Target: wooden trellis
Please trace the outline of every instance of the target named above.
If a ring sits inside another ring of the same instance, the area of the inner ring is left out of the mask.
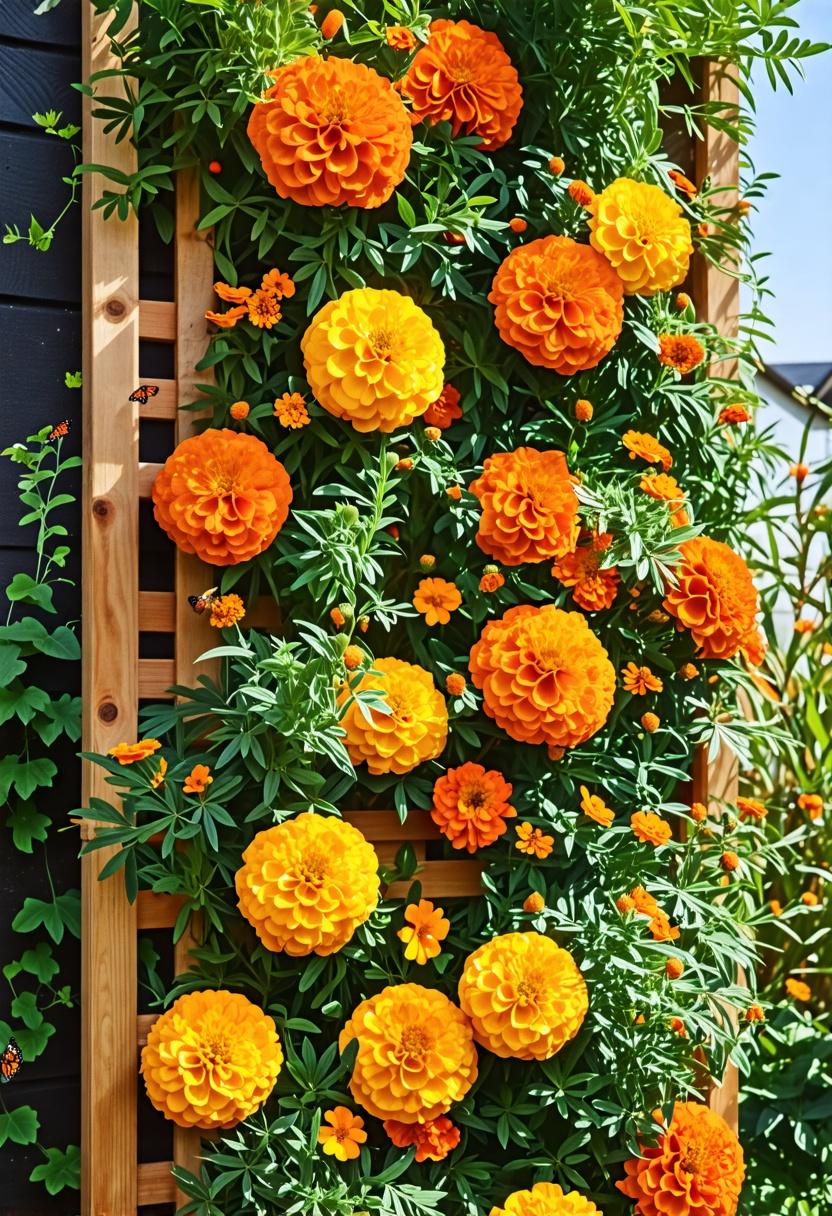
[[[138,229],[135,220],[105,222],[91,206],[101,192],[97,179],[85,177],[84,282],[85,326],[83,644],[84,750],[101,752],[136,736],[139,700],[167,697],[170,685],[195,683],[194,661],[213,643],[205,618],[191,612],[186,597],[201,592],[212,574],[196,559],[177,552],[173,585],[163,592],[139,589],[138,526],[140,499],[147,498],[159,465],[142,464],[139,455],[140,427],[145,420],[170,423],[170,449],[188,434],[194,415],[178,413],[178,403],[195,399],[195,367],[208,342],[204,311],[212,302],[213,259],[209,240],[195,229],[199,206],[198,178],[180,173],[176,189],[175,288],[173,301],[140,300]],[[137,943],[141,932],[173,929],[182,901],[176,897],[142,892],[135,906],[127,903],[120,876],[100,882],[97,875],[111,853],[103,849],[83,858],[82,1213],[86,1216],[133,1216],[149,1205],[172,1204],[178,1200],[168,1161],[139,1164],[137,1121],[138,1052],[154,1016],[138,1012]],[[355,811],[348,816],[376,846],[382,860],[389,861],[404,841],[410,841],[422,866],[419,876],[426,897],[470,897],[479,893],[481,867],[476,860],[426,860],[427,843],[440,837],[427,812],[415,812],[402,827],[392,811]],[[169,380],[154,379],[161,391],[140,409],[127,400],[141,379],[139,340],[167,344],[173,348],[175,376]],[[700,265],[696,299],[727,332],[735,325],[738,305],[735,281]],[[133,171],[136,154],[126,141],[116,145],[86,113],[84,160]],[[83,37],[86,75],[114,66],[105,32],[109,17],[100,18],[85,3]],[[737,181],[736,148],[713,132],[699,147],[703,163],[725,183]],[[736,779],[733,769],[709,770],[700,756],[694,779],[694,796],[704,801],[732,797]],[[173,635],[173,658],[139,658],[139,633]],[[198,1153],[198,1135],[177,1130],[174,1134],[173,1160],[193,1169]],[[84,765],[83,801],[111,794],[99,767]],[[736,1077],[714,1093],[712,1104],[730,1119],[736,1121]],[[728,95],[726,82],[708,65],[704,78],[708,96]],[[187,933],[175,949],[176,970],[184,970],[192,939]],[[406,882],[387,892],[394,897],[406,895]]]

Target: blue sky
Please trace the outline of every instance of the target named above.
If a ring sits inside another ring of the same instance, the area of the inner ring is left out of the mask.
[[[775,342],[764,346],[763,357],[772,362],[832,362],[832,122],[832,51],[805,61],[806,79],[796,79],[792,96],[783,86],[772,92],[764,72],[756,85],[757,131],[748,151],[757,171],[779,172],[780,178],[772,183],[753,221],[755,251],[771,252],[763,264],[775,297],[767,302],[766,313],[774,322]],[[815,41],[832,42],[832,0],[801,0],[795,11],[803,35]]]

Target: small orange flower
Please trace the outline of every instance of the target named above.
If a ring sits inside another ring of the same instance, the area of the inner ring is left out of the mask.
[[[765,1014],[763,1008],[758,1004],[752,1004],[746,1009],[745,1016],[745,1020],[750,1023],[757,1022],[761,1022],[765,1021]]]
[[[212,602],[209,623],[213,628],[230,628],[245,617],[245,606],[241,597],[234,593],[216,597]]]
[[[426,441],[434,443],[440,440],[442,433],[439,427],[428,426],[425,429],[424,433]]]
[[[681,678],[687,681],[695,679],[699,674],[698,668],[692,663],[688,662],[681,666],[678,673]]]
[[[160,757],[158,769],[152,777],[150,783],[152,788],[158,788],[163,782],[165,778],[168,766],[168,762],[164,757]]]
[[[518,850],[527,855],[542,860],[548,857],[552,853],[554,842],[554,837],[543,833],[541,829],[534,827],[529,822],[523,822],[516,826],[515,830],[518,837],[515,846]]]
[[[397,471],[408,471],[412,470],[414,463],[412,458],[406,457],[398,460],[395,466],[394,466]]]
[[[664,334],[659,336],[660,351],[658,356],[661,363],[684,375],[688,374],[705,359],[705,350],[697,338],[689,334],[680,334],[674,335]]]
[[[737,853],[731,850],[725,850],[720,857],[720,864],[723,870],[729,873],[736,872],[740,866],[740,859]]]
[[[694,198],[698,193],[697,188],[694,183],[678,170],[672,169],[668,171],[668,175],[671,180],[678,189],[688,195],[689,198]]]
[[[631,660],[622,671],[622,682],[624,689],[634,695],[645,695],[649,692],[661,692],[663,688],[663,682],[659,677],[655,676],[648,666],[639,666]]]
[[[479,583],[479,590],[485,593],[492,593],[500,589],[505,583],[505,578],[497,569],[486,569]]]
[[[615,816],[614,812],[606,805],[601,796],[590,794],[586,785],[580,785],[581,798],[580,807],[584,814],[602,827],[608,827],[613,823]]]
[[[683,1019],[676,1017],[670,1018],[669,1029],[677,1034],[682,1038],[687,1038],[687,1031]]]
[[[811,1000],[812,994],[810,987],[804,982],[790,977],[785,980],[785,986],[787,994],[795,1000],[803,1002],[807,1002]]]
[[[183,787],[184,794],[195,794],[202,795],[207,791],[207,787],[212,783],[214,779],[210,774],[209,766],[202,764],[196,764],[186,778]]]
[[[413,597],[412,603],[419,613],[424,615],[426,625],[430,627],[439,624],[445,625],[449,622],[451,613],[460,607],[462,600],[461,594],[455,584],[440,578],[425,578],[420,581]]]
[[[334,626],[338,629],[340,629],[344,626],[346,619],[340,607],[336,606],[331,609],[329,615]]]
[[[229,409],[229,413],[232,419],[239,421],[246,420],[250,411],[250,406],[248,402],[244,400],[233,402]]]
[[[536,915],[543,911],[546,905],[543,895],[536,891],[532,891],[526,898],[523,903],[523,910],[530,915]]]
[[[660,725],[660,720],[659,716],[651,712],[647,712],[641,716],[640,722],[643,728],[647,733],[651,734],[656,732]]]
[[[675,298],[675,306],[678,311],[684,311],[692,306],[692,301],[690,296],[684,292],[679,292]]]
[[[522,234],[528,229],[528,223],[523,217],[514,217],[509,220],[509,226],[512,232],[516,234]]]
[[[630,459],[634,460],[637,456],[652,464],[661,463],[666,473],[672,465],[672,457],[670,452],[652,435],[629,430],[622,436],[622,443],[629,453]]]
[[[819,898],[815,892],[807,890],[801,894],[801,901],[805,906],[814,907],[819,904]]]
[[[663,473],[646,473],[641,476],[639,483],[640,489],[650,497],[659,501],[666,501],[673,504],[684,502],[685,492],[673,476]]]
[[[204,313],[205,319],[220,328],[228,329],[233,328],[240,319],[246,315],[247,309],[245,305],[241,305],[230,309],[223,313],[218,313],[209,309]]]
[[[442,1116],[419,1123],[405,1123],[394,1120],[384,1120],[383,1127],[394,1146],[401,1148],[416,1147],[414,1162],[422,1162],[426,1160],[440,1161],[459,1145],[460,1131],[447,1116]]]
[[[435,908],[432,901],[421,899],[418,904],[409,904],[405,911],[405,920],[410,923],[397,932],[397,936],[406,945],[405,958],[422,966],[441,953],[441,942],[447,937],[451,923],[444,916],[443,908]]]
[[[756,820],[761,820],[765,818],[767,814],[767,809],[763,803],[753,798],[738,796],[736,802],[741,821]]]
[[[818,623],[807,618],[799,618],[794,623],[794,632],[798,634],[812,634],[816,629]]]
[[[719,422],[725,425],[741,424],[750,421],[752,416],[749,410],[742,403],[734,403],[725,407],[720,411],[719,418]]]
[[[427,426],[435,427],[444,430],[448,429],[452,423],[462,417],[462,411],[459,405],[461,395],[452,383],[446,383],[437,399],[431,403],[423,416],[423,420]]]
[[[282,315],[278,296],[273,291],[265,291],[261,288],[254,292],[246,300],[248,319],[255,327],[269,330],[280,322]]]
[[[346,669],[350,671],[355,670],[363,664],[365,656],[364,652],[359,646],[353,645],[348,645],[345,650],[343,656],[343,662]]]
[[[322,36],[327,40],[330,40],[336,36],[343,26],[345,21],[345,16],[339,9],[335,8],[329,11],[322,21],[320,28]]]
[[[673,957],[666,960],[665,973],[668,979],[674,980],[678,979],[683,975],[685,968],[683,962],[677,958]]]
[[[446,677],[445,686],[449,695],[457,697],[463,695],[467,686],[467,682],[464,676],[458,673],[451,673]]]
[[[453,501],[459,501],[461,498],[461,488],[457,485],[453,485],[445,489],[446,496]]]
[[[252,293],[252,288],[245,286],[236,287],[220,282],[216,282],[213,286],[214,293],[224,302],[231,303],[236,305],[243,304]]]
[[[580,206],[588,209],[593,203],[595,199],[595,193],[585,181],[578,179],[574,179],[570,184],[568,188],[568,193],[574,202]]]
[[[666,844],[671,838],[671,829],[669,824],[654,812],[639,811],[633,814],[630,821],[632,830],[636,837],[644,843],[648,843],[658,848]]]
[[[505,820],[516,816],[516,809],[509,803],[513,788],[498,771],[485,769],[481,764],[467,762],[460,766],[449,770],[435,782],[430,816],[455,849],[465,849],[470,853],[493,844],[507,830]]]
[[[616,899],[616,907],[621,914],[624,915],[636,910],[636,906],[635,902],[630,895],[625,894]]]
[[[796,463],[791,466],[789,470],[789,475],[794,478],[795,478],[798,483],[802,483],[808,475],[810,471],[809,467],[804,463]]]
[[[768,904],[771,914],[775,917],[779,917],[782,915],[783,911],[782,905],[780,901],[776,899],[771,899]]]
[[[681,560],[674,569],[675,583],[668,586],[663,608],[676,618],[678,629],[688,628],[702,658],[729,659],[742,650],[752,660],[760,661],[762,655],[756,618],[759,600],[750,570],[743,558],[727,545],[704,536],[697,536],[679,546]]]
[[[131,744],[123,742],[111,748],[107,754],[113,757],[123,766],[146,759],[163,746],[157,739],[145,739]]]
[[[395,50],[410,51],[416,47],[417,43],[416,37],[411,30],[404,26],[398,25],[385,26],[385,39],[388,46]]]
[[[563,158],[559,156],[552,156],[548,162],[549,168],[553,175],[557,177],[561,176],[565,170],[565,162]]]
[[[588,545],[582,545],[561,557],[551,568],[552,576],[572,590],[572,597],[577,605],[588,613],[610,608],[616,597],[620,583],[620,576],[616,566],[601,568],[601,555],[613,538],[609,533],[593,536]]]
[[[261,290],[274,294],[278,299],[294,297],[296,289],[295,284],[289,275],[275,267],[264,274],[261,280]]]
[[[431,554],[422,554],[419,559],[419,563],[420,569],[424,572],[429,572],[435,568],[436,562],[435,556]]]
[[[820,817],[823,813],[824,805],[822,798],[818,794],[810,793],[801,793],[797,799],[797,805],[799,809],[809,812],[811,818],[815,819]]]
[[[706,807],[703,803],[697,801],[692,804],[690,810],[690,814],[694,822],[701,823],[707,820],[708,816],[708,811]]]
[[[594,413],[594,407],[587,399],[578,399],[575,403],[574,411],[576,420],[580,422],[590,422]]]
[[[355,1115],[345,1106],[338,1106],[323,1113],[323,1119],[328,1126],[320,1126],[317,1139],[323,1147],[325,1154],[333,1156],[342,1163],[360,1156],[360,1147],[367,1139],[363,1118]]]

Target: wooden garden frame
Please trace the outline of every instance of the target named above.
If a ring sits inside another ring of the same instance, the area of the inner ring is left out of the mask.
[[[137,221],[106,221],[90,207],[100,195],[99,179],[85,176],[84,235],[83,748],[103,753],[120,741],[136,738],[138,700],[165,697],[171,684],[194,684],[194,660],[212,644],[205,619],[191,612],[186,598],[202,590],[211,576],[196,558],[176,553],[174,586],[166,592],[142,592],[138,583],[138,516],[140,499],[148,497],[158,466],[139,463],[139,424],[144,418],[174,422],[177,442],[188,434],[194,415],[177,413],[178,401],[194,399],[195,366],[208,342],[204,311],[212,302],[213,259],[209,236],[195,230],[199,209],[199,184],[196,175],[179,174],[176,191],[175,302],[140,301]],[[154,1016],[138,1014],[137,942],[140,931],[173,928],[182,901],[143,892],[134,906],[127,903],[120,875],[103,882],[97,877],[111,850],[99,850],[82,860],[82,1216],[134,1216],[147,1206],[178,1202],[169,1161],[138,1165],[137,1120],[137,1054]],[[402,842],[409,839],[424,864],[420,874],[424,895],[435,898],[470,897],[480,892],[480,865],[474,860],[425,861],[425,843],[439,835],[427,812],[412,813],[404,828],[393,812],[359,811],[352,814],[384,860],[390,860]],[[700,262],[695,271],[695,293],[700,312],[730,333],[739,311],[737,281]],[[159,382],[160,393],[139,410],[127,400],[140,380],[139,338],[173,344],[176,378]],[[737,149],[727,138],[711,131],[697,147],[698,180],[707,172],[728,187],[738,181]],[[90,116],[88,100],[84,128],[84,160],[133,171],[136,153],[127,142],[116,144]],[[114,65],[105,31],[110,15],[100,18],[88,3],[83,4],[84,77]],[[736,791],[736,770],[725,761],[709,769],[702,755],[697,760],[692,795],[703,802],[731,799]],[[174,634],[174,659],[139,659],[139,632]],[[736,89],[713,64],[704,65],[704,93],[708,98],[736,99]],[[736,1074],[712,1094],[712,1105],[736,1126],[737,1100]],[[198,1135],[174,1131],[174,1161],[193,1169],[198,1155]],[[110,796],[101,768],[84,764],[82,799]],[[192,939],[188,934],[176,945],[175,965],[183,971]],[[408,883],[387,893],[404,896]]]

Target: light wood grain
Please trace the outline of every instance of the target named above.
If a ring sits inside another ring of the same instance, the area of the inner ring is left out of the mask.
[[[138,697],[143,700],[152,700],[157,699],[168,700],[172,699],[172,694],[168,691],[175,681],[176,670],[174,659],[140,659],[138,663]]]
[[[159,463],[145,462],[139,462],[137,470],[137,496],[141,499],[149,499],[151,496],[152,487],[156,477],[163,466]]]
[[[147,403],[139,407],[140,419],[147,420],[175,421],[177,416],[178,402],[177,384],[176,380],[166,379],[156,379],[152,382],[159,390],[155,396],[149,397]]]
[[[140,891],[136,900],[137,930],[146,930],[172,929],[184,902],[184,897],[177,895],[156,893],[148,891]]]
[[[139,305],[139,337],[144,340],[172,343],[176,341],[177,327],[177,306],[175,302],[150,300],[140,300]]]
[[[156,1012],[149,1014],[138,1014],[136,1021],[136,1039],[139,1050],[145,1046],[150,1029],[159,1016]]]
[[[104,221],[101,210],[90,210],[103,191],[104,178],[87,173],[83,179],[84,423],[83,427],[82,556],[82,747],[86,751],[104,752],[122,740],[135,740],[137,719],[138,419],[129,398],[138,380],[139,311],[138,300],[138,228],[135,218]],[[104,848],[82,858],[82,1159],[81,1210],[84,1216],[129,1216],[137,1207],[137,1175],[135,1013],[137,997],[136,910],[125,897],[121,874],[101,882],[97,876],[114,851]],[[84,99],[83,156],[86,162],[106,163],[128,174],[135,170],[135,152],[128,139],[117,144],[105,134],[102,122],[90,119],[90,99]],[[82,3],[84,76],[116,66],[105,31],[112,14],[96,16],[91,3]],[[114,795],[102,768],[85,762],[82,769],[82,801],[98,796],[111,801]],[[104,92],[124,94],[118,78],[111,78]],[[129,37],[136,18],[133,14],[121,36]]]
[[[141,1207],[174,1203],[176,1199],[176,1188],[171,1172],[173,1162],[140,1163],[136,1169],[137,1179],[137,1205]],[[110,1213],[102,1213],[102,1216],[110,1216]],[[130,1214],[135,1211],[135,1205]],[[125,1210],[124,1216],[129,1216]],[[111,1216],[117,1216],[114,1211]]]
[[[413,877],[421,883],[422,897],[434,899],[467,898],[482,895],[482,884],[481,879],[484,863],[476,860],[439,860],[426,862]],[[388,898],[406,898],[413,880],[392,883],[386,893]]]

